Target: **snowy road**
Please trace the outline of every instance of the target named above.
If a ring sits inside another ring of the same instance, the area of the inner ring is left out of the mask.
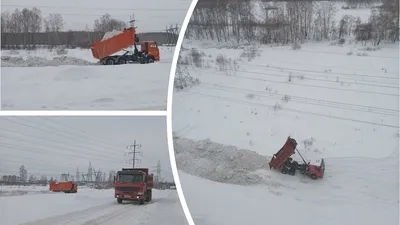
[[[165,225],[169,224],[186,225],[187,221],[185,217],[178,198],[177,192],[168,190],[162,191],[155,190],[153,201],[142,206],[134,203],[126,202],[120,205],[118,205],[112,195],[112,190],[98,191],[100,190],[83,190],[75,194],[38,194],[32,195],[4,197],[0,198],[0,209],[5,213],[5,217],[0,221],[2,225],[77,225],[111,224],[126,225]],[[19,202],[20,200],[25,202],[24,206],[14,204],[11,202]],[[17,212],[24,216],[15,218],[11,216]]]

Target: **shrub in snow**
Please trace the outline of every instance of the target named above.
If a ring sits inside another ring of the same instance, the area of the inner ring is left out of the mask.
[[[315,140],[315,139],[311,137],[312,138],[310,138],[303,140],[303,144],[306,149],[308,149],[313,146],[313,144]]]
[[[69,52],[68,51],[65,47],[60,47],[62,48],[58,48],[56,51],[57,55],[65,55]]]
[[[296,40],[296,42],[294,42],[291,46],[293,50],[297,50],[301,49],[301,47],[300,42],[299,44]]]
[[[287,102],[292,98],[288,95],[284,95],[282,98],[283,101]]]
[[[201,68],[203,64],[203,61],[202,56],[203,56],[197,49],[193,48],[192,50],[191,48],[190,54],[193,63],[196,67]]]
[[[342,45],[346,42],[346,39],[344,38],[340,38],[338,41],[339,44]]]
[[[229,65],[229,60],[224,57],[224,55],[220,54],[216,57],[216,63],[219,68],[220,71],[223,71],[227,69],[227,65]]]
[[[282,106],[278,103],[276,103],[273,107],[274,111],[277,111],[282,109]]]

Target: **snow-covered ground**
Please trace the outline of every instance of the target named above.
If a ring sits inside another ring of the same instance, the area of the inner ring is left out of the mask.
[[[56,51],[41,49],[33,51],[14,51],[8,50],[2,51],[1,86],[2,110],[59,110],[66,109],[89,110],[116,110],[120,109],[137,110],[162,110],[166,109],[169,76],[174,47],[160,47],[160,62],[153,64],[130,64],[114,66],[108,66],[96,65],[96,61],[92,56],[89,49],[68,49],[66,55],[58,55]]]
[[[246,224],[259,225],[270,223],[301,224],[351,225],[355,224],[374,225],[382,221],[391,225],[398,224],[399,200],[399,154],[399,45],[381,44],[378,48],[349,42],[343,45],[333,45],[329,43],[305,43],[300,50],[293,50],[289,47],[247,46],[232,48],[218,44],[185,41],[182,54],[184,62],[190,63],[188,70],[192,76],[200,80],[201,84],[173,93],[173,131],[178,138],[175,142],[176,159],[184,194],[191,212],[197,224],[216,225]],[[306,158],[315,159],[325,158],[326,170],[324,179],[315,181],[301,176],[293,177],[268,169],[269,158],[280,149],[290,134],[299,144],[298,149]],[[194,66],[192,60],[200,56],[202,62]],[[191,48],[197,48],[200,54],[194,54]]]
[[[0,223],[3,225],[16,225],[23,224],[30,225],[61,224],[68,225],[111,224],[130,224],[145,225],[188,224],[179,201],[176,191],[168,190],[154,190],[153,197],[153,201],[142,206],[132,203],[127,202],[119,205],[113,197],[113,190],[99,190],[84,188],[79,190],[77,194],[70,194],[58,193],[0,197],[0,208],[1,216]]]

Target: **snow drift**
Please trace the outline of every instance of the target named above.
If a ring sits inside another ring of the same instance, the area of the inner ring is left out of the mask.
[[[22,57],[2,56],[1,59],[1,67],[43,67],[50,66],[73,65],[95,65],[99,63],[94,63],[81,59],[75,57],[67,56],[63,56],[55,57],[51,59],[50,60],[42,57],[33,56],[29,56],[25,59]]]

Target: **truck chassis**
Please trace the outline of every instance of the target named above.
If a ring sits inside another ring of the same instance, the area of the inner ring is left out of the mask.
[[[144,53],[136,53],[131,54],[127,51],[122,55],[114,55],[108,56],[100,60],[101,65],[120,65],[130,63],[138,63],[143,64],[154,63],[155,61],[154,57],[146,54]]]

